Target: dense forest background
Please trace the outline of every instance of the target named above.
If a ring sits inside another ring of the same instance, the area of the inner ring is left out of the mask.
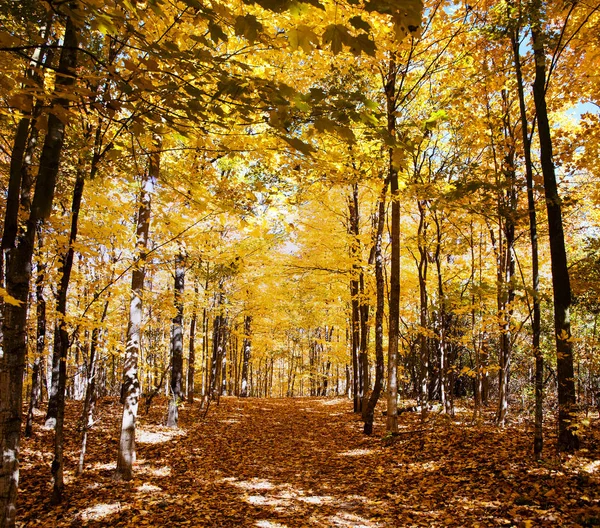
[[[386,432],[398,433],[398,413],[408,408],[454,414],[456,402],[469,398],[476,423],[491,404],[499,427],[518,409],[532,420],[531,448],[541,457],[543,420],[557,418],[558,449],[575,451],[591,423],[586,412],[600,404],[600,368],[598,352],[598,207],[600,3],[593,1],[485,0],[466,3],[442,0],[239,1],[161,0],[107,2],[93,0],[4,2],[0,2],[0,208],[2,215],[2,351],[0,357],[0,426],[3,454],[0,482],[3,525],[14,523],[21,434],[32,436],[35,412],[45,400],[46,426],[55,430],[54,501],[62,500],[65,399],[81,400],[81,473],[98,397],[119,397],[123,406],[116,474],[132,478],[138,406],[161,394],[167,397],[166,424],[177,428],[182,402],[200,400],[205,411],[222,396],[257,397],[348,396],[370,435],[379,398],[387,400]]]

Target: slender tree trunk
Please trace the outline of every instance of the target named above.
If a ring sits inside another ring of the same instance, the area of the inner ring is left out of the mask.
[[[436,228],[436,243],[434,255],[434,261],[436,266],[437,280],[437,293],[439,306],[438,319],[438,333],[437,337],[439,362],[439,369],[440,401],[444,411],[448,414],[452,414],[452,410],[449,404],[451,400],[448,397],[450,391],[448,374],[447,361],[448,357],[447,350],[447,323],[446,300],[443,282],[441,258],[442,238],[441,221],[436,211],[433,211],[433,218]]]
[[[174,283],[174,301],[176,313],[172,323],[171,360],[172,364],[171,377],[171,398],[169,402],[167,422],[168,427],[178,428],[178,406],[183,395],[182,381],[183,367],[183,311],[184,307],[183,303],[185,272],[185,257],[183,253],[179,252],[176,258],[175,276]]]
[[[537,225],[533,179],[533,165],[531,157],[531,140],[529,135],[527,114],[519,48],[519,33],[516,29],[511,37],[511,41],[516,72],[524,155],[525,163],[531,249],[533,305],[532,328],[532,344],[535,361],[535,409],[534,458],[540,459],[543,448],[543,374],[544,364],[543,357],[540,347],[541,323],[541,312],[539,294],[539,263]]]
[[[78,169],[73,192],[71,212],[71,225],[68,246],[60,257],[59,266],[59,276],[61,277],[56,297],[57,320],[54,331],[54,341],[52,361],[52,380],[45,422],[46,428],[56,428],[60,405],[64,405],[64,396],[66,381],[66,367],[68,350],[71,344],[64,320],[66,315],[68,291],[74,258],[74,249],[73,245],[77,237],[79,216],[85,183],[84,168],[84,160],[80,159],[80,165]],[[91,138],[91,130],[87,130],[86,139]],[[91,172],[95,172],[94,162],[98,160],[93,160]]]
[[[248,382],[248,369],[251,358],[251,332],[252,316],[248,315],[245,315],[244,320],[243,354],[241,390],[240,397],[246,397],[249,395]]]
[[[81,418],[81,442],[80,455],[77,470],[77,476],[83,473],[87,444],[88,432],[94,425],[93,414],[95,409],[96,395],[97,350],[100,331],[100,326],[95,326],[92,331],[90,347],[90,354],[88,364],[84,402]],[[101,326],[104,322],[108,311],[109,301],[107,300],[104,305],[104,307],[100,321]]]
[[[196,282],[194,290],[195,297],[194,298],[193,310],[190,325],[189,347],[188,352],[188,362],[187,385],[187,401],[193,404],[195,391],[195,364],[196,360],[195,351],[195,341],[197,321],[198,297],[198,286]]]
[[[544,38],[541,22],[542,17],[540,0],[534,0],[532,7],[532,39],[535,61],[535,78],[533,86],[533,92],[537,118],[540,147],[540,155],[548,220],[553,290],[554,294],[554,317],[557,363],[558,401],[559,406],[558,427],[558,451],[571,452],[579,448],[579,440],[572,428],[572,424],[576,418],[575,413],[576,400],[573,361],[573,350],[570,320],[571,292],[564,236],[561,203],[556,180],[552,149],[552,139],[546,103],[546,74]]]
[[[368,401],[370,394],[369,363],[368,351],[369,341],[369,315],[370,309],[368,301],[368,297],[365,293],[365,289],[364,272],[361,265],[359,277],[360,314],[360,351],[359,358],[361,378],[361,410],[364,414],[368,405]]]
[[[221,346],[220,335],[221,331],[220,330],[222,316],[219,314],[214,318],[213,325],[213,346],[211,363],[210,387],[209,393],[212,400],[216,392],[218,384],[218,374],[221,357],[220,344]]]
[[[352,260],[352,277],[350,283],[351,305],[351,325],[352,347],[352,365],[353,373],[352,386],[354,410],[355,414],[361,412],[362,386],[362,382],[360,354],[361,339],[360,332],[361,328],[360,323],[361,321],[359,291],[359,282],[360,266],[358,261],[360,252],[359,241],[358,243],[359,229],[358,192],[357,184],[353,184],[352,193],[348,199],[349,215],[349,219],[348,230],[351,237],[350,253]]]
[[[386,195],[389,183],[386,178],[380,197],[378,205],[377,228],[376,232],[374,258],[375,262],[376,292],[375,335],[375,351],[376,355],[375,366],[375,377],[373,389],[367,404],[366,408],[364,424],[364,434],[370,435],[373,431],[374,411],[380,396],[383,383],[384,371],[383,329],[384,317],[385,295],[384,260],[383,247],[383,234],[385,223]]]
[[[50,216],[65,133],[64,123],[55,114],[68,111],[68,100],[58,97],[54,102],[49,115],[46,135],[39,162],[39,169],[29,217],[21,234],[17,236],[15,247],[6,251],[6,287],[8,294],[22,302],[18,306],[6,305],[3,323],[3,355],[0,361],[0,436],[2,444],[2,468],[0,472],[0,527],[14,526],[19,472],[19,453],[23,381],[26,353],[27,312],[32,260],[36,232],[39,222]],[[67,91],[74,81],[78,42],[77,30],[71,18],[67,16],[63,46],[57,73],[56,88]]]
[[[41,263],[38,265],[36,281],[36,317],[37,321],[36,330],[36,352],[33,366],[31,379],[32,379],[29,405],[26,422],[25,433],[25,437],[31,437],[33,430],[33,418],[34,410],[38,409],[41,398],[45,348],[46,342],[46,303],[44,295],[44,286],[46,265]],[[38,235],[38,246],[41,250],[42,244],[42,236],[40,232]]]
[[[426,407],[428,396],[428,383],[429,357],[428,338],[426,332],[428,325],[428,303],[427,284],[428,262],[428,253],[426,243],[428,223],[426,217],[426,201],[418,199],[419,218],[418,233],[418,247],[419,255],[418,268],[419,290],[419,307],[420,321],[419,344],[420,361],[419,368],[419,398],[422,412],[423,420],[425,419]]]
[[[389,330],[388,346],[387,411],[386,428],[388,432],[393,434],[398,432],[397,408],[398,380],[397,372],[398,364],[399,335],[400,295],[400,202],[398,178],[398,170],[395,163],[393,149],[390,149],[388,162],[391,197],[391,257],[388,332]],[[396,134],[396,83],[397,69],[395,60],[391,58],[390,62],[385,90],[387,109],[387,130],[393,138]]]
[[[123,411],[116,471],[116,478],[130,480],[133,475],[133,465],[136,456],[135,431],[140,394],[140,389],[138,375],[138,362],[140,351],[140,337],[142,317],[142,298],[145,274],[145,261],[148,245],[151,209],[151,199],[154,183],[158,177],[160,165],[160,138],[155,135],[154,142],[156,150],[150,156],[148,171],[144,172],[141,184],[140,204],[137,221],[136,234],[136,253],[137,265],[132,271],[131,294],[123,376],[122,395]]]
[[[228,391],[227,374],[227,367],[228,363],[227,352],[228,337],[229,333],[229,328],[227,318],[223,316],[222,324],[220,330],[220,337],[221,347],[220,345],[221,355],[220,382],[221,388],[218,393],[219,397],[221,395],[226,396]]]
[[[64,487],[63,466],[64,439],[63,435],[64,427],[64,410],[65,402],[67,357],[70,344],[70,340],[65,321],[67,306],[67,298],[74,257],[74,244],[77,237],[79,216],[85,181],[84,174],[83,160],[80,160],[80,166],[77,171],[73,194],[71,213],[71,226],[68,247],[60,259],[59,272],[61,278],[57,298],[57,314],[58,320],[55,327],[54,356],[58,355],[58,374],[57,391],[55,395],[56,400],[55,433],[55,454],[52,466],[52,472],[54,480],[52,502],[56,504],[60,503],[62,499],[62,492]],[[47,416],[46,425],[52,421],[52,417]]]
[[[501,228],[499,236],[504,238],[500,245],[498,269],[498,315],[500,323],[499,374],[499,395],[496,419],[499,425],[504,425],[508,411],[509,381],[513,347],[511,331],[511,323],[515,293],[514,283],[515,267],[514,249],[515,239],[515,223],[517,212],[517,206],[515,148],[516,140],[510,118],[510,96],[507,90],[502,90],[503,111],[503,126],[505,146],[505,154],[502,165],[504,179],[501,183],[501,187],[506,190],[499,191],[499,215]]]

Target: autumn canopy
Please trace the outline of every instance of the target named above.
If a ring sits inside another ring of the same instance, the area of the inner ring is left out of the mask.
[[[600,232],[597,183],[600,151],[600,5],[599,1],[483,0],[205,0],[0,0],[0,281],[1,348],[0,353],[0,527],[19,524],[19,484],[24,442],[48,437],[47,482],[52,481],[52,505],[64,502],[66,474],[85,474],[88,438],[97,435],[98,402],[111,402],[115,421],[111,477],[122,483],[135,479],[140,416],[162,405],[160,422],[171,432],[209,422],[222,397],[297,399],[310,407],[317,397],[339,397],[370,443],[403,436],[402,416],[410,412],[415,430],[427,431],[433,415],[450,423],[473,423],[499,433],[518,422],[527,457],[573,456],[592,435],[591,413],[600,406],[600,360],[598,342]],[[233,416],[233,399],[225,398],[223,416]],[[243,399],[242,408],[252,417],[257,409]]]

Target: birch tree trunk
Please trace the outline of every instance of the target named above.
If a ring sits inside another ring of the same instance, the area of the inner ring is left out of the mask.
[[[135,433],[136,421],[140,396],[140,389],[138,375],[138,363],[140,351],[140,337],[142,317],[142,299],[145,275],[145,262],[148,245],[151,210],[151,198],[155,182],[159,174],[160,162],[160,138],[155,135],[154,140],[155,151],[150,156],[148,171],[144,172],[141,184],[140,205],[137,219],[136,234],[136,265],[132,271],[131,294],[123,376],[122,394],[123,411],[117,460],[116,479],[130,480],[133,475],[133,465],[136,456]]]
[[[171,398],[169,402],[167,422],[167,427],[178,428],[178,407],[183,395],[182,377],[183,373],[183,301],[185,278],[185,256],[181,250],[176,257],[174,287],[174,303],[176,310],[176,314],[173,320],[172,325],[171,356],[172,360],[171,379],[170,387],[171,391]]]

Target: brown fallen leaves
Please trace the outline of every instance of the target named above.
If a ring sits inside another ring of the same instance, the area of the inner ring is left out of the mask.
[[[424,425],[417,414],[407,412],[400,417],[401,435],[382,439],[383,423],[376,423],[376,436],[364,437],[359,417],[352,414],[349,400],[307,399],[270,400],[222,398],[219,406],[213,405],[204,421],[197,404],[183,406],[180,415],[181,428],[175,431],[161,426],[166,402],[157,400],[148,417],[140,417],[138,433],[138,458],[133,482],[115,482],[112,477],[116,454],[120,405],[111,399],[99,403],[99,421],[90,434],[87,463],[83,477],[74,477],[79,441],[72,424],[80,411],[78,402],[68,404],[66,500],[59,508],[49,504],[52,433],[41,429],[39,416],[34,438],[23,440],[21,489],[19,499],[19,526],[183,526],[276,528],[293,527],[515,526],[519,527],[600,526],[600,468],[598,423],[589,430],[581,453],[559,461],[553,454],[553,438],[547,439],[546,460],[534,463],[530,455],[531,433],[521,424],[501,430],[490,424],[475,425],[432,414]]]

